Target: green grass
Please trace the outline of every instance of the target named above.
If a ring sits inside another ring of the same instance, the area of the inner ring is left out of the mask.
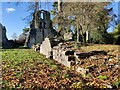
[[[79,87],[79,90],[83,87],[86,88],[86,86],[89,86],[90,88],[94,87],[86,83],[90,81],[88,79],[86,79],[84,80],[88,80],[88,81],[84,82],[83,78],[80,74],[73,70],[62,65],[54,60],[50,59],[46,59],[44,55],[41,54],[30,49],[25,49],[21,48],[23,49],[3,49],[0,51],[0,55],[2,55],[2,86],[3,90],[11,90],[12,88],[16,90],[17,89],[21,88],[22,89],[27,89],[27,88],[36,90],[37,89],[58,89],[71,88],[78,89]],[[96,46],[91,46],[81,47],[84,51],[99,50],[112,51],[110,52],[117,50],[118,46],[116,45],[102,45],[104,46],[94,45]],[[99,80],[107,80],[110,79],[106,76],[98,76]],[[114,83],[118,88],[119,84],[119,80]],[[90,76],[88,73],[87,78],[90,78]],[[101,86],[93,86],[98,88]],[[89,68],[91,66],[89,66],[85,68]],[[111,48],[108,48],[109,47]],[[91,82],[90,83],[91,85]]]
[[[99,75],[98,78],[100,79],[104,79],[102,80],[107,79],[109,78],[106,76]]]
[[[76,74],[74,71],[71,71],[67,68],[53,60],[47,59],[46,59],[44,55],[41,55],[41,54],[30,49],[3,49],[1,55],[2,53],[2,74],[3,78],[2,83],[2,88],[5,89],[17,89],[21,88],[24,89],[28,88],[37,89],[44,89],[49,88],[53,89],[64,88],[69,88],[72,84],[72,82],[76,82],[76,79],[73,79],[71,76],[67,77],[63,77],[70,74],[68,74],[66,73],[70,72],[69,73],[71,72],[74,76],[76,76],[77,79],[81,80],[81,76]],[[73,72],[75,73],[72,73]]]
[[[119,45],[111,45],[107,44],[109,45],[105,44],[107,45],[103,44],[96,44],[89,46],[84,46],[80,48],[86,52],[94,50],[101,51],[112,52],[119,49],[120,48]]]

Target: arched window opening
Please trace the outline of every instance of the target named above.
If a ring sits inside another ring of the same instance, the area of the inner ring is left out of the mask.
[[[41,13],[41,19],[43,19],[43,13]]]

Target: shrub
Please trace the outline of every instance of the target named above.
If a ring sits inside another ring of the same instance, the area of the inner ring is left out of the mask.
[[[114,38],[111,36],[112,35],[106,32],[103,32],[99,30],[95,30],[97,31],[92,32],[91,36],[92,38],[92,42],[98,44],[113,44]]]
[[[97,30],[95,32],[94,30],[91,34],[93,44],[94,43],[100,44],[101,43],[105,43],[104,40],[105,42],[103,35],[102,37],[102,32]]]

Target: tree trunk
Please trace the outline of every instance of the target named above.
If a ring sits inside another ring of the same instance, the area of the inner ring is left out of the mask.
[[[35,11],[38,11],[39,9],[39,0],[36,0],[35,5]]]
[[[83,44],[85,44],[85,38],[81,29],[81,35]]]
[[[62,39],[63,37],[63,30],[62,32],[63,28],[63,25],[61,21],[63,21],[61,19],[63,19],[62,14],[62,0],[58,0],[58,13],[59,17],[60,21],[59,19],[58,26],[59,28],[60,26],[59,35]]]
[[[80,32],[78,24],[77,25],[77,42],[79,42],[80,36]]]
[[[60,14],[62,11],[62,0],[58,0],[58,13]]]

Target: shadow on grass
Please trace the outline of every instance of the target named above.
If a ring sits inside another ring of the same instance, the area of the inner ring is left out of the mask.
[[[103,51],[91,51],[89,52],[75,54],[78,55],[79,58],[82,59],[89,58],[90,56],[99,55],[107,55],[107,52]]]
[[[6,48],[0,48],[3,49],[31,49],[29,47],[19,46],[20,47],[16,47]]]

